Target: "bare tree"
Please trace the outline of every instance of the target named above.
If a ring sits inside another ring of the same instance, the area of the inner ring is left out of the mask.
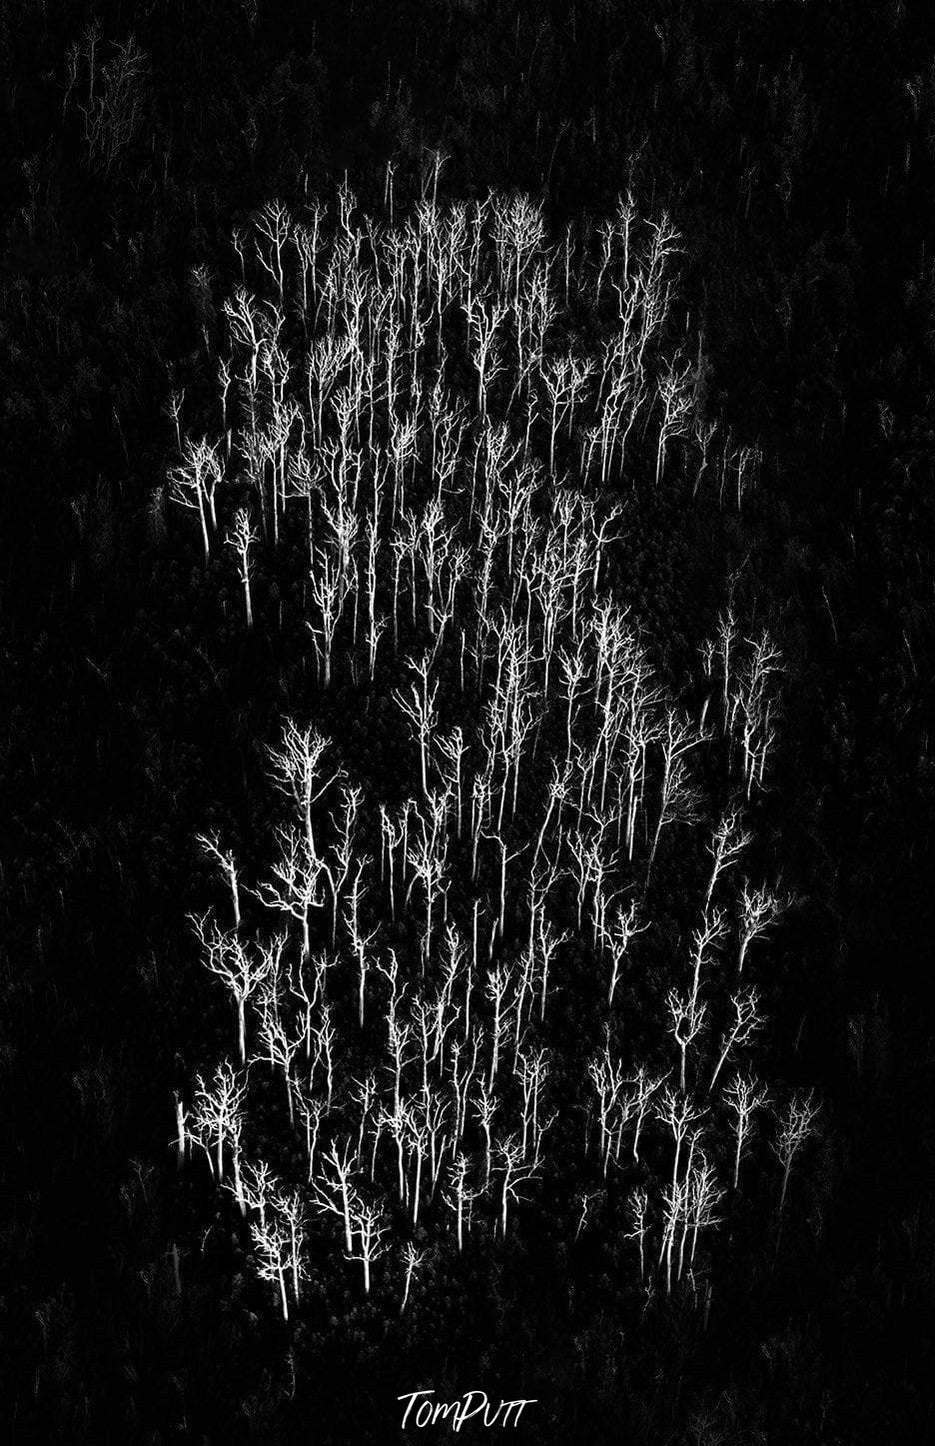
[[[287,1247],[287,1267],[292,1279],[294,1301],[298,1305],[300,1298],[300,1287],[306,1273],[302,1257],[302,1251],[305,1239],[304,1221],[305,1217],[305,1206],[297,1189],[274,1195],[274,1206],[288,1234]]]
[[[169,474],[171,499],[180,506],[197,512],[201,531],[205,563],[210,559],[211,533],[217,528],[215,494],[223,476],[223,469],[215,448],[204,439],[197,443],[186,437],[183,444],[181,461]]]
[[[233,995],[237,1010],[239,1051],[241,1063],[246,1062],[246,1004],[257,992],[268,978],[272,964],[271,956],[257,958],[252,951],[235,935],[222,934],[213,919],[209,926],[206,917],[193,920],[200,943],[205,951],[204,962],[209,971],[221,978]]]
[[[189,1133],[206,1151],[216,1179],[220,1183],[224,1179],[225,1147],[229,1145],[235,1171],[239,1179],[240,1167],[240,1134],[246,1087],[244,1080],[228,1061],[223,1061],[216,1067],[212,1082],[208,1085],[201,1074],[196,1076],[196,1091],[190,1116]]]
[[[727,869],[734,866],[751,840],[750,832],[742,827],[739,810],[735,808],[722,817],[718,824],[708,850],[712,860],[712,867],[705,899],[704,910],[707,915],[718,880]]]
[[[644,1187],[634,1187],[630,1192],[628,1199],[628,1211],[632,1226],[624,1235],[624,1239],[634,1239],[638,1242],[640,1266],[640,1280],[645,1277],[645,1240],[648,1230],[647,1218],[648,1204],[648,1194]]]
[[[672,1032],[680,1053],[680,1088],[683,1092],[686,1087],[686,1055],[689,1047],[702,1030],[708,1006],[699,1002],[695,995],[682,995],[671,989],[667,996],[667,1003],[672,1023]]]
[[[486,416],[490,386],[503,369],[497,333],[506,315],[506,309],[498,302],[492,302],[488,310],[481,298],[476,298],[468,314],[472,343],[471,358],[477,374],[477,404],[481,417]]]
[[[253,1221],[249,1227],[257,1254],[257,1268],[261,1278],[278,1286],[283,1321],[288,1321],[289,1315],[286,1278],[290,1263],[289,1256],[289,1233],[284,1224],[273,1216],[268,1216],[265,1222]]]
[[[740,1048],[747,1044],[754,1033],[764,1022],[758,1011],[759,996],[755,988],[731,995],[731,1001],[734,1011],[734,1017],[723,1037],[721,1052],[712,1075],[709,1088],[713,1088],[718,1076],[732,1049]]]
[[[578,1239],[585,1227],[589,1216],[590,1206],[592,1201],[602,1196],[603,1191],[579,1191],[575,1198],[580,1208],[578,1220],[574,1238]]]
[[[285,1087],[290,1124],[294,1124],[295,1106],[295,1083],[293,1075],[293,1063],[304,1042],[304,1030],[294,1035],[288,1032],[278,1013],[277,1004],[267,985],[260,996],[260,1042],[265,1052],[265,1058],[273,1069],[279,1068],[282,1072]]]
[[[737,1073],[723,1092],[725,1103],[735,1117],[735,1145],[733,1175],[733,1188],[738,1189],[740,1164],[752,1130],[752,1121],[756,1111],[766,1106],[769,1101],[768,1091],[750,1075],[743,1076]]]
[[[400,1315],[404,1315],[409,1298],[411,1282],[423,1263],[425,1252],[421,1250],[417,1250],[411,1242],[407,1242],[403,1249],[403,1262],[405,1270],[405,1284],[400,1309]]]
[[[490,1088],[481,1083],[479,1087],[475,1104],[476,1115],[484,1133],[485,1143],[485,1189],[489,1186],[491,1174],[493,1151],[491,1129],[494,1116],[498,1108],[498,1100]]]
[[[610,951],[612,968],[608,992],[608,1007],[612,1007],[624,960],[628,957],[631,940],[649,928],[648,924],[637,925],[637,904],[632,902],[626,911],[620,905],[615,912],[613,925],[609,929],[605,927],[602,932],[603,941]]]
[[[296,920],[300,926],[303,960],[310,956],[311,942],[309,917],[311,909],[323,907],[324,902],[318,883],[325,870],[324,862],[310,850],[307,834],[291,825],[277,830],[278,853],[272,864],[270,878],[261,881],[254,891],[257,898],[267,907]]]
[[[196,835],[196,841],[207,856],[215,861],[227,880],[230,889],[235,931],[240,929],[241,922],[239,878],[233,851],[222,851],[216,832]]]
[[[680,365],[681,358],[669,362],[658,383],[658,392],[663,414],[657,441],[655,483],[659,485],[663,472],[667,447],[670,438],[685,434],[689,427],[692,404],[692,393],[690,383],[692,368],[690,361]]]
[[[351,1204],[352,1242],[346,1253],[346,1259],[360,1262],[363,1268],[364,1288],[366,1296],[370,1293],[372,1264],[388,1249],[384,1239],[389,1228],[380,1205],[365,1204],[356,1196]]]
[[[622,1064],[611,1059],[609,1044],[605,1043],[603,1054],[590,1062],[589,1071],[598,1099],[598,1117],[600,1132],[600,1152],[603,1173],[606,1178],[612,1147],[619,1101],[624,1080]]]
[[[424,796],[428,794],[427,770],[430,738],[436,722],[435,702],[438,690],[438,681],[433,682],[430,688],[428,678],[431,660],[427,652],[419,662],[409,659],[409,667],[415,674],[419,684],[411,683],[408,698],[398,690],[393,695],[395,700],[412,725],[419,749],[422,790]]]
[[[745,879],[741,897],[741,919],[740,946],[738,958],[738,973],[742,973],[749,947],[757,939],[767,934],[783,913],[789,902],[765,886],[754,888]]]
[[[350,1140],[346,1140],[341,1148],[334,1141],[323,1158],[321,1172],[311,1183],[311,1197],[313,1206],[319,1213],[336,1215],[341,1219],[344,1229],[346,1254],[350,1257],[353,1249],[353,1231],[360,1201],[353,1179],[359,1164],[358,1158],[352,1151]]]
[[[334,781],[343,776],[343,769],[338,768],[322,782],[321,761],[329,745],[328,741],[312,727],[300,728],[293,719],[287,718],[283,722],[282,736],[279,745],[268,749],[274,783],[295,805],[308,842],[309,856],[317,858],[312,818],[312,808]]]
[[[750,653],[748,664],[741,672],[731,702],[731,722],[736,718],[742,751],[743,773],[747,799],[751,797],[754,784],[762,787],[766,761],[775,738],[773,719],[775,700],[772,678],[782,671],[781,655],[765,629],[760,635],[749,641]]]
[[[815,1121],[820,1109],[810,1092],[804,1095],[793,1095],[783,1114],[778,1115],[779,1130],[773,1148],[782,1166],[782,1180],[778,1210],[780,1230],[782,1222],[793,1161],[806,1142],[815,1133]]]
[[[519,1190],[522,1185],[532,1179],[536,1172],[536,1162],[524,1160],[521,1144],[511,1135],[497,1143],[496,1150],[502,1172],[500,1196],[500,1233],[505,1237],[507,1230],[509,1203],[520,1200]]]
[[[705,737],[694,730],[688,720],[683,718],[673,709],[666,709],[665,732],[661,739],[663,762],[659,812],[647,863],[644,887],[648,887],[662,831],[667,825],[680,822],[689,823],[696,821],[700,800],[699,793],[690,780],[687,758],[690,752],[702,743]]]
[[[247,627],[252,630],[253,616],[251,590],[251,575],[252,571],[251,550],[253,546],[259,539],[259,535],[252,525],[249,510],[242,506],[235,512],[233,523],[226,537],[226,542],[234,551],[237,557],[241,583],[244,590],[244,599]]]

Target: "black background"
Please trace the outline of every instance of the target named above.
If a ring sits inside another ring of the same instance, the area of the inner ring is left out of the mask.
[[[6,1408],[14,1442],[395,1440],[398,1394],[421,1378],[547,1399],[556,1440],[921,1442],[929,1438],[935,1241],[932,1189],[933,470],[935,22],[902,3],[664,3],[346,0],[290,5],[259,0],[254,30],[237,0],[63,5],[7,0],[0,16],[0,476],[2,483],[3,826],[2,1249],[9,1262],[0,1313]],[[172,1173],[170,1099],[199,1047],[201,989],[183,963],[184,911],[198,884],[193,832],[246,806],[258,737],[277,713],[278,662],[270,646],[221,639],[212,666],[203,650],[215,616],[189,535],[176,519],[153,522],[171,447],[164,402],[173,383],[197,394],[199,319],[189,269],[206,263],[226,287],[234,273],[229,230],[270,196],[327,195],[346,169],[364,205],[380,205],[386,159],[396,159],[400,195],[416,193],[427,146],[445,150],[448,192],[466,197],[513,186],[544,196],[550,218],[605,213],[628,182],[648,208],[668,206],[684,240],[682,290],[705,339],[710,391],[740,439],[758,440],[771,459],[761,499],[740,524],[698,532],[684,542],[700,610],[709,544],[751,563],[799,649],[790,746],[773,808],[815,885],[800,947],[814,965],[789,1002],[790,1030],[805,1016],[799,1068],[827,1100],[835,1139],[820,1252],[801,1244],[722,1307],[707,1331],[677,1311],[623,1341],[601,1307],[603,1261],[583,1263],[575,1341],[550,1280],[537,1281],[535,1242],[505,1268],[527,1278],[518,1318],[504,1316],[498,1284],[478,1275],[457,1340],[435,1339],[430,1318],[381,1344],[353,1301],[330,1300],[288,1340],[237,1263],[224,1225],[198,1250],[217,1203]],[[87,167],[78,126],[63,117],[67,49],[96,14],[106,42],[133,34],[151,59],[142,118],[132,144],[106,177]],[[186,1293],[176,1300],[168,1251],[193,1240]],[[553,1439],[548,1428],[529,1413],[526,1439]]]

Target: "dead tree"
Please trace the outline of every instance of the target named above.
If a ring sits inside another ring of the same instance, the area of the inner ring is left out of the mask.
[[[369,1296],[371,1285],[371,1271],[373,1263],[387,1250],[385,1237],[389,1229],[382,1208],[378,1205],[368,1204],[355,1197],[351,1205],[352,1239],[352,1243],[346,1252],[345,1258],[362,1264],[365,1294]]]
[[[253,615],[251,589],[251,576],[252,570],[251,549],[259,539],[259,535],[252,525],[249,510],[242,506],[235,512],[233,523],[226,537],[226,542],[234,551],[237,558],[241,583],[243,587],[247,629],[253,629]]]
[[[740,1164],[751,1134],[753,1118],[757,1110],[764,1108],[769,1102],[768,1091],[750,1075],[742,1076],[738,1072],[723,1092],[724,1101],[735,1117],[735,1144],[733,1174],[733,1189],[738,1189]]]
[[[423,1263],[425,1252],[421,1250],[417,1250],[411,1242],[407,1242],[403,1249],[403,1261],[405,1272],[405,1284],[400,1309],[400,1315],[404,1315],[409,1298],[412,1281]]]

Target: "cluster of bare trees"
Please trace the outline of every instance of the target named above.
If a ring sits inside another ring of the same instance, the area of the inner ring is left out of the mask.
[[[88,166],[106,176],[113,172],[134,138],[140,122],[144,98],[144,87],[149,68],[149,57],[138,45],[132,35],[123,43],[107,44],[102,38],[100,23],[96,19],[70,47],[66,57],[67,74],[63,112],[75,111],[80,119]]]
[[[427,508],[407,509],[407,490],[417,469],[428,460],[439,510],[457,477],[471,473],[471,523],[484,533],[499,474],[515,475],[505,517],[522,510],[529,476],[541,474],[557,484],[570,468],[579,481],[620,484],[633,472],[634,437],[658,486],[672,469],[675,443],[696,487],[706,473],[719,478],[719,496],[735,478],[738,503],[760,464],[756,448],[738,446],[696,407],[695,370],[683,350],[668,343],[677,237],[668,220],[642,222],[629,196],[595,236],[567,230],[561,243],[549,245],[541,209],[522,196],[443,206],[426,198],[400,228],[355,216],[355,197],[344,187],[332,220],[317,202],[298,220],[276,201],[256,215],[250,234],[234,234],[243,282],[225,302],[226,339],[217,364],[220,437],[182,440],[179,396],[173,408],[180,458],[173,475],[175,499],[198,513],[206,556],[217,531],[216,488],[244,496],[270,545],[277,546],[290,503],[306,513],[309,550],[326,634],[345,612],[372,602],[382,549],[430,548],[435,540],[443,549],[423,603],[439,631],[455,566],[450,535],[422,538]],[[600,344],[586,350],[576,340],[569,297],[600,318]],[[236,549],[243,573],[250,567],[251,527],[241,520]]]
[[[615,600],[614,584],[629,556],[619,495],[639,450],[657,487],[679,466],[709,467],[714,427],[695,416],[690,365],[669,340],[676,238],[668,222],[643,223],[628,197],[596,235],[549,244],[541,210],[523,197],[444,207],[427,198],[400,228],[359,217],[345,186],[331,221],[316,203],[300,221],[271,203],[235,241],[243,279],[224,307],[228,345],[218,364],[220,433],[212,440],[179,434],[173,496],[196,514],[206,560],[221,538],[236,556],[248,627],[254,624],[254,557],[292,540],[318,691],[268,746],[269,779],[281,802],[264,868],[247,870],[221,838],[202,836],[226,900],[194,921],[203,963],[225,989],[232,1011],[231,1051],[176,1109],[180,1160],[196,1145],[248,1220],[259,1272],[274,1286],[284,1317],[301,1297],[313,1220],[359,1270],[368,1294],[376,1265],[392,1251],[404,1311],[427,1253],[446,1233],[460,1253],[479,1235],[507,1237],[546,1174],[568,1195],[570,1238],[600,1223],[638,1246],[634,1280],[673,1288],[707,1259],[706,1241],[743,1196],[743,1162],[757,1142],[777,1152],[776,1213],[782,1218],[795,1156],[814,1129],[815,1103],[797,1095],[775,1107],[750,1063],[768,1019],[758,975],[769,937],[790,901],[751,868],[756,807],[774,745],[781,657],[767,631],[744,630],[729,608],[681,696],[654,664],[637,620]],[[337,671],[388,700],[410,781],[400,801],[374,776],[354,777],[313,718]],[[607,335],[597,353],[581,352],[570,324],[570,297],[586,299]],[[572,1020],[575,1046],[555,1042]],[[734,466],[729,438],[717,467]]]

